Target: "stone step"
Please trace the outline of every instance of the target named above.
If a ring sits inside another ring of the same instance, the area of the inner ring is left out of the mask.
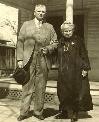
[[[12,78],[2,78],[4,79],[0,79],[0,87],[6,87],[10,89],[17,89],[22,90],[22,86],[16,83],[16,81]],[[50,80],[48,81],[47,82],[47,91],[53,92],[57,92],[56,91],[55,89],[57,88],[57,81]],[[99,92],[99,82],[92,82],[91,80],[90,85],[90,89],[92,94],[95,95],[95,92],[97,96]]]
[[[14,79],[12,78],[4,78],[0,79],[0,84],[3,84],[3,83],[5,84],[9,84],[12,85],[10,84],[18,85]],[[90,81],[90,89],[93,90],[97,90],[98,92],[99,88],[99,82],[96,82]],[[50,80],[47,82],[47,86],[50,87],[56,88],[57,86],[57,81],[55,80]],[[0,86],[1,86],[2,85],[0,85]]]
[[[90,90],[90,94],[93,96],[99,96],[99,91],[96,91]]]
[[[22,90],[22,85],[17,84],[15,80],[12,78],[7,78],[3,79],[0,79],[0,87],[12,89],[15,89]],[[47,88],[47,91],[52,92],[56,92],[56,90],[55,90],[57,87],[57,81],[55,81],[49,80],[51,81],[47,81],[47,86],[46,84]]]
[[[22,93],[22,86],[16,83],[16,81],[12,78],[7,78],[3,79],[0,79],[0,93],[3,95],[0,95],[2,97],[6,97],[16,99],[21,99]],[[58,103],[57,100],[58,100],[57,95],[57,81],[55,81],[51,80],[47,82],[46,93],[45,98],[47,99],[44,101],[49,102],[53,103],[53,102],[57,104]],[[90,82],[90,90],[91,88],[90,92],[92,96],[99,96],[99,83],[97,82]]]
[[[94,82],[90,81],[90,92],[92,96],[99,96],[99,82],[92,81]]]
[[[99,81],[95,82],[96,81],[90,81],[90,88],[91,90],[95,90],[99,91]]]

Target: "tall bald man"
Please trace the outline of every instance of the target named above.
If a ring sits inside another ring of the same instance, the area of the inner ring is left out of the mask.
[[[22,99],[20,112],[20,116],[18,117],[18,121],[20,121],[26,118],[28,115],[30,108],[31,101],[34,99],[34,117],[35,115],[38,119],[43,120],[44,118],[42,114],[43,112],[44,103],[44,99],[46,87],[48,71],[51,65],[50,64],[49,56],[57,46],[57,36],[53,27],[53,26],[45,21],[46,10],[46,6],[40,4],[35,6],[34,14],[35,18],[32,20],[24,22],[20,30],[18,38],[17,47],[17,56],[18,66],[21,68],[25,66],[28,72],[26,78],[27,81],[28,79],[28,83],[22,86],[23,94]],[[33,98],[33,94],[35,91],[35,95]]]

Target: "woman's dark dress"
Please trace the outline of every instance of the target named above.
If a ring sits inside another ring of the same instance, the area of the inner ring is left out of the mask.
[[[65,37],[61,37],[60,41],[59,39],[58,52],[59,70],[58,80],[57,87],[57,91],[60,103],[59,109],[63,111],[64,110],[71,109],[78,112],[78,111],[82,110],[87,111],[92,109],[93,108],[91,95],[90,94],[90,87],[88,79],[88,77],[87,75],[84,79],[82,76],[82,70],[86,70],[86,71],[90,70],[90,66],[88,57],[87,52],[84,45],[82,40],[78,37],[73,35],[70,39],[66,39]]]

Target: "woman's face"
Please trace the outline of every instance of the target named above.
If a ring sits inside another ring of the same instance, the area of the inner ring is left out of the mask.
[[[64,37],[69,38],[73,35],[73,29],[64,29],[62,33]]]

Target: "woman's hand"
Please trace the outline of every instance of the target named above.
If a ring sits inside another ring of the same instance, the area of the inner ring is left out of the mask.
[[[88,72],[84,70],[82,72],[82,76],[85,77],[87,76]]]

